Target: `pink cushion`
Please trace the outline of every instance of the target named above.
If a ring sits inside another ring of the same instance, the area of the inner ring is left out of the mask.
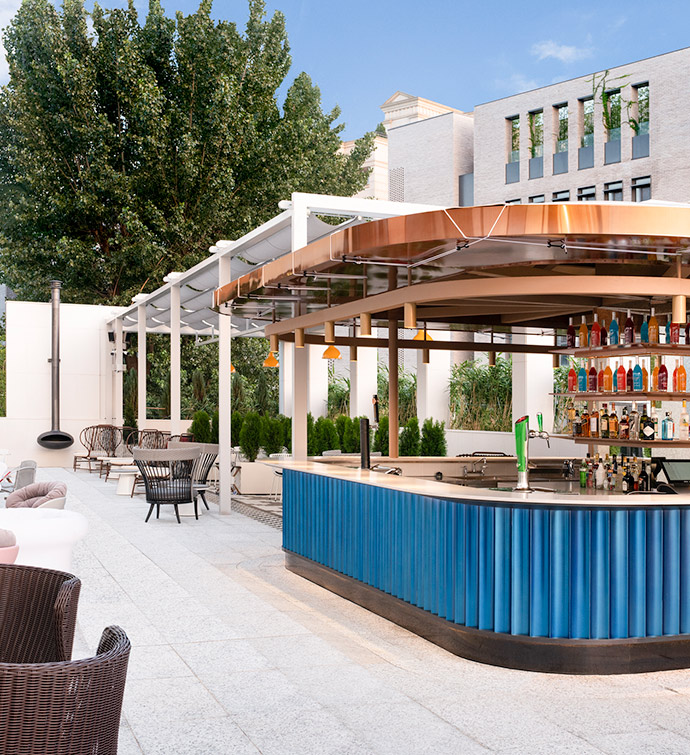
[[[6,500],[6,508],[13,508],[17,507],[34,508],[56,498],[61,498],[66,496],[67,488],[65,483],[54,481],[43,481],[30,484],[11,493]]]
[[[18,545],[13,545],[15,546],[0,547],[0,564],[13,564],[17,557],[19,549]]]

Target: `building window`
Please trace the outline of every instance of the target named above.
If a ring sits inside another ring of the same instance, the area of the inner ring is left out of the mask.
[[[592,97],[581,100],[582,112],[582,132],[581,147],[589,147],[594,145],[594,101]]]
[[[621,94],[620,90],[611,90],[613,91],[603,92],[602,97],[603,112],[608,141],[620,141],[621,135]]]
[[[528,202],[531,203],[544,203],[545,201],[545,197],[542,193],[541,195],[537,195],[529,197]]]
[[[587,187],[583,187],[578,189],[578,201],[596,201],[596,186],[589,186]]]
[[[521,204],[521,199],[519,198],[515,199],[507,200],[505,202],[506,205],[511,204]]]
[[[566,104],[555,106],[557,121],[557,127],[556,136],[555,153],[568,152],[568,105]]]
[[[649,86],[647,82],[634,87],[634,98],[637,107],[637,111],[631,119],[631,124],[633,129],[637,135],[649,134],[649,119],[650,115],[649,106]]]
[[[623,201],[623,181],[619,181],[615,182],[606,183],[604,187],[604,201]]]
[[[519,162],[520,138],[520,125],[519,116],[515,116],[507,119],[508,129],[508,162],[511,163]]]
[[[543,110],[531,112],[528,115],[530,154],[530,158],[537,158],[543,156]]]
[[[552,198],[552,202],[567,202],[570,198],[570,193],[568,189],[564,191],[558,191],[553,193]]]
[[[642,202],[651,199],[651,176],[646,176],[632,179],[632,200],[635,202]]]

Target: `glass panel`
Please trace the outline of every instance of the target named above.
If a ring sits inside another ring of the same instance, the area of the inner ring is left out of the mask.
[[[510,119],[510,139],[509,162],[519,162],[520,137],[520,128],[519,117]]]
[[[645,134],[649,133],[649,84],[645,84],[637,87],[637,100],[638,114],[637,121],[639,129],[636,133]]]
[[[602,102],[604,111],[603,115],[609,141],[615,141],[620,140],[621,114],[621,95],[620,91],[615,91],[611,92],[604,92],[602,96]]]
[[[530,157],[533,158],[543,156],[543,111],[538,112],[529,113],[528,118],[530,142]]]
[[[556,144],[556,153],[568,151],[568,105],[562,105],[557,108],[558,113],[558,130]]]
[[[593,146],[594,130],[594,102],[592,97],[583,101],[583,126],[582,147]]]

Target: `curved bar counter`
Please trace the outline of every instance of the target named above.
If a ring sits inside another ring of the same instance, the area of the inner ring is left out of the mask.
[[[688,667],[690,663],[690,497],[684,496],[597,494],[584,496],[545,492],[486,490],[317,463],[288,461],[275,463],[283,467],[283,540],[287,568],[403,626],[454,653],[473,660],[520,669],[565,673],[624,673]]]

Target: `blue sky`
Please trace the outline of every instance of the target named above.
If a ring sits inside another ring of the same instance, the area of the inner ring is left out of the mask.
[[[469,111],[475,105],[532,88],[681,48],[690,45],[690,4],[685,0],[664,0],[663,4],[630,0],[625,3],[579,0],[575,3],[553,3],[498,0],[494,2],[385,0],[351,0],[343,4],[326,0],[266,0],[269,15],[276,9],[285,13],[293,63],[289,79],[304,69],[321,88],[324,109],[339,104],[345,124],[344,138],[354,138],[375,127],[383,117],[379,107],[397,89]],[[214,16],[245,24],[247,13],[247,0],[228,0],[214,4]],[[193,0],[162,0],[167,13],[194,11],[198,3]],[[0,25],[5,26],[18,5],[17,0],[0,0]],[[121,0],[100,0],[104,7],[122,4]],[[144,10],[148,2],[138,0],[137,5]],[[0,65],[0,82],[7,77]]]

